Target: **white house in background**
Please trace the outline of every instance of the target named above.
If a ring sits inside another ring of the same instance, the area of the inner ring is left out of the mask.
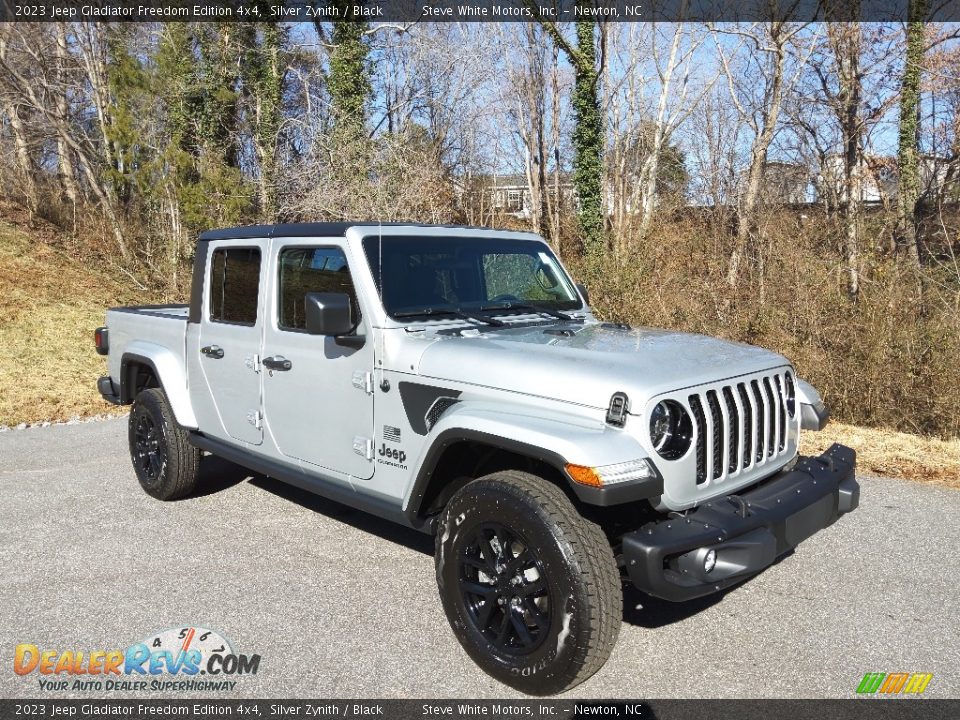
[[[896,178],[889,158],[862,158],[858,171],[860,183],[860,201],[865,204],[879,204],[885,199],[895,196],[897,188]],[[818,201],[831,200],[846,203],[848,190],[844,176],[845,163],[842,155],[834,154],[825,158],[816,181]]]
[[[523,220],[529,220],[532,216],[532,198],[526,176],[519,174],[507,174],[503,175],[480,175],[472,177],[467,183],[457,183],[456,191],[463,196],[469,196],[469,201],[476,207],[496,215],[509,216]],[[569,173],[560,173],[560,194],[566,200],[573,198],[574,192]],[[553,194],[554,178],[552,174],[547,177],[547,192]]]
[[[893,201],[898,197],[899,187],[896,158],[889,156],[868,156],[862,159],[859,170],[860,180],[860,200],[865,204],[881,204],[884,200]],[[847,201],[847,190],[844,180],[844,158],[838,154],[829,156],[825,160],[821,172],[817,178],[817,200],[835,199],[842,202]],[[950,159],[932,155],[922,155],[919,162],[920,180],[920,190],[922,194],[939,192],[949,180]]]
[[[761,194],[765,201],[772,204],[797,205],[808,203],[812,197],[811,189],[812,181],[810,169],[804,164],[775,161],[768,161],[764,167],[762,189]]]

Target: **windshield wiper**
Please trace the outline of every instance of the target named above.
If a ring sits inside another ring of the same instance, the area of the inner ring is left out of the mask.
[[[503,303],[505,304],[481,306],[478,310],[485,311],[499,310],[516,311],[534,311],[539,313],[548,315],[561,320],[570,321],[577,319],[567,313],[540,305],[527,303],[523,304]]]
[[[398,318],[413,317],[447,316],[451,316],[466,320],[481,322],[494,327],[501,327],[507,324],[502,321],[495,318],[478,315],[466,312],[460,309],[434,309],[428,308],[423,310],[404,311],[393,313],[393,317]]]

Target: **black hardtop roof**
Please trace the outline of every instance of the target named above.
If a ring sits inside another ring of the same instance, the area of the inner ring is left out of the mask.
[[[284,237],[337,237],[344,236],[349,228],[360,226],[372,226],[395,227],[399,226],[433,228],[485,230],[497,230],[495,228],[461,225],[445,225],[404,222],[355,221],[349,222],[290,223],[267,225],[255,225],[209,230],[200,234],[199,241]]]

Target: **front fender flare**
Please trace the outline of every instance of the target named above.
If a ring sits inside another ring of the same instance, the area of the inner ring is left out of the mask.
[[[121,359],[120,386],[120,398],[123,403],[132,402],[136,389],[132,384],[130,378],[130,368],[137,364],[143,364],[151,368],[166,395],[178,423],[185,428],[196,429],[198,425],[190,400],[183,359],[164,346],[144,341],[133,341],[127,345]]]
[[[633,437],[619,429],[580,417],[547,418],[530,415],[529,409],[497,407],[471,407],[471,403],[460,403],[445,414],[429,433],[429,440],[416,465],[417,471],[409,492],[405,512],[412,520],[416,518],[433,473],[444,451],[453,444],[463,441],[477,442],[544,462],[559,472],[578,499],[588,504],[606,506],[659,497],[663,492],[663,480],[661,476],[604,488],[590,487],[574,482],[565,470],[567,463],[588,466],[609,465],[647,457],[647,453]]]

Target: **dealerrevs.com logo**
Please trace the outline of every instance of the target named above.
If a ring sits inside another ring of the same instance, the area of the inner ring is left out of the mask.
[[[153,633],[142,641],[119,650],[43,648],[35,644],[23,643],[15,647],[13,670],[17,675],[37,677],[40,691],[232,691],[237,684],[236,677],[257,674],[261,658],[259,654],[246,655],[235,652],[231,643],[217,631],[195,626],[182,626]]]

